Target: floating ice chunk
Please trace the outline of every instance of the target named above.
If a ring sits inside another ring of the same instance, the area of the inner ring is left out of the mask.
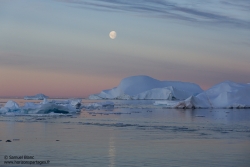
[[[76,108],[77,109],[79,109],[81,106],[82,99],[70,99],[70,105]]]
[[[8,108],[12,110],[18,110],[19,109],[19,105],[15,102],[11,100],[9,100],[5,105],[5,106],[3,107]]]
[[[61,113],[65,114],[79,112],[80,110],[75,108],[72,106],[68,104],[66,105],[60,105],[53,103],[45,103],[47,104],[42,104],[39,108],[35,109],[34,113],[41,114],[47,114],[52,112],[55,113]]]
[[[25,96],[24,99],[27,100],[42,100],[46,98],[50,98],[49,97],[43,94],[38,94],[34,96]]]
[[[77,108],[80,108],[82,99],[74,99],[60,100],[48,100],[45,98],[41,104],[45,104],[50,103],[61,105],[67,105],[69,104]]]
[[[45,99],[39,104],[38,104],[30,102],[25,103],[25,105],[21,107],[15,102],[13,101],[8,101],[3,108],[0,109],[0,113],[4,114],[9,113],[13,113],[13,112],[21,114],[41,114],[56,113],[60,113],[64,114],[80,112],[82,110],[80,109],[81,103],[81,99],[71,99],[63,101],[52,101],[54,100],[49,101],[46,99]]]
[[[114,103],[111,101],[106,101],[97,103],[92,103],[85,105],[83,105],[82,108],[91,109],[100,109],[103,108],[101,109],[105,108],[103,109],[108,108],[109,108],[109,109],[114,107]]]
[[[75,99],[59,100],[50,100],[44,99],[42,103],[41,101],[41,106],[38,108],[37,108],[35,112],[45,114],[53,112],[56,113],[61,113],[66,114],[71,113],[80,112],[81,102],[83,100],[79,99]]]
[[[0,113],[4,114],[8,112],[16,112],[20,111],[20,109],[19,105],[15,102],[11,100],[9,100],[5,105],[4,107],[0,108]]]

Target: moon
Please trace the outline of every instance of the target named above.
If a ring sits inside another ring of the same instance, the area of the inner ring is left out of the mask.
[[[111,31],[109,34],[109,36],[111,39],[115,39],[117,35],[115,31]]]

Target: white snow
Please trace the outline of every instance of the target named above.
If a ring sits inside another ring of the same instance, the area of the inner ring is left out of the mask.
[[[134,76],[128,77],[123,79],[118,86],[112,89],[107,90],[103,90],[101,93],[92,95],[89,96],[89,99],[134,99],[134,100],[138,99],[142,100],[143,99],[184,99],[192,95],[195,95],[202,92],[203,91],[197,84],[185,82],[173,81],[160,81],[150,77],[141,75],[142,76]]]
[[[250,108],[250,85],[248,84],[235,83],[230,81],[226,81],[212,87],[209,89],[195,96],[191,96],[185,100],[179,101],[157,101],[153,104],[158,105],[162,105],[171,108]]]
[[[50,98],[49,97],[43,94],[38,94],[34,96],[25,96],[24,99],[27,100],[42,100],[46,98]]]

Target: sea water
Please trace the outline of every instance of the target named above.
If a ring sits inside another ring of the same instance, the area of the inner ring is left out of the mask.
[[[32,166],[37,165],[58,167],[65,166],[85,166],[98,167],[102,166],[117,167],[133,166],[138,167],[145,166],[196,167],[194,166],[211,167],[217,166],[224,167],[250,167],[250,109],[197,109],[193,110],[173,109],[167,109],[163,107],[153,105],[154,101],[146,100],[114,100],[115,106],[114,108],[96,110],[83,110],[78,114],[66,116],[48,116],[44,115],[36,116],[10,116],[0,115],[0,166],[6,167],[19,166]],[[27,101],[20,99],[12,99],[22,105]],[[99,102],[96,100],[83,100],[83,103]],[[3,105],[9,99],[0,99],[0,105]],[[13,142],[5,142],[10,139]]]

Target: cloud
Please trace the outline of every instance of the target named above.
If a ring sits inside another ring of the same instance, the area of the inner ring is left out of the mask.
[[[180,1],[172,0],[94,0],[56,0],[58,1],[72,4],[76,7],[88,8],[96,10],[102,10],[116,12],[131,12],[144,15],[167,19],[174,19],[192,22],[223,25],[228,25],[240,27],[245,28],[250,28],[250,4],[248,0],[208,0],[202,0],[204,1],[196,0],[178,0]]]

